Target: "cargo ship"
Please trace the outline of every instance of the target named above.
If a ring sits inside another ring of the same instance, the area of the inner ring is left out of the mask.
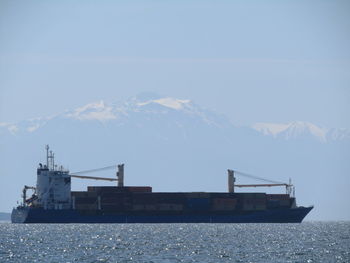
[[[106,178],[82,175],[89,172],[93,172],[102,169],[97,169],[76,173],[72,173],[60,166],[55,165],[54,155],[46,145],[46,165],[40,163],[37,169],[37,181],[36,186],[24,186],[23,190],[22,203],[13,209],[11,217],[12,223],[300,223],[313,207],[297,206],[292,183],[270,182],[266,184],[242,185],[235,184],[237,171],[228,170],[228,192],[153,192],[151,186],[124,186],[124,164],[113,166],[117,169],[116,178]],[[71,178],[117,181],[117,186],[88,186],[86,191],[71,191]],[[235,192],[236,188],[243,187],[261,187],[283,186],[287,189],[285,194],[269,194],[258,192]],[[28,199],[27,190],[33,191]],[[107,169],[112,167],[103,167]]]

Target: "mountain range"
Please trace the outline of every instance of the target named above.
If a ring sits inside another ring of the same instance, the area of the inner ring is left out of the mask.
[[[190,100],[186,100],[147,94],[134,97],[125,102],[108,104],[103,101],[94,102],[72,110],[66,110],[65,112],[52,116],[44,116],[21,121],[17,123],[0,123],[0,135],[6,135],[6,132],[15,136],[19,134],[31,133],[36,131],[49,123],[58,120],[72,120],[85,122],[92,121],[97,121],[105,124],[109,122],[117,123],[121,125],[126,122],[131,121],[137,114],[141,118],[148,118],[153,115],[171,115],[178,114],[187,119],[189,118],[197,121],[222,128],[226,128],[230,126],[237,128],[229,119],[222,115],[209,110],[204,109]],[[246,128],[250,128],[264,135],[288,140],[306,137],[311,137],[321,142],[350,140],[350,129],[340,128],[330,128],[320,127],[313,123],[300,121],[295,121],[288,123],[256,123]]]
[[[99,122],[103,124],[112,123],[122,125],[126,122],[134,122],[135,118],[146,119],[152,118],[157,115],[162,116],[168,115],[177,116],[186,119],[191,119],[211,125],[222,125],[227,126],[226,119],[223,119],[223,116],[201,108],[189,100],[181,100],[168,97],[164,98],[145,99],[145,96],[136,96],[123,103],[118,103],[107,104],[103,101],[94,102],[72,110],[66,110],[65,112],[52,116],[46,116],[25,120],[18,123],[0,123],[1,133],[3,136],[7,132],[13,135],[35,132],[37,130],[48,124],[60,120],[87,122]]]
[[[8,211],[20,198],[21,187],[35,184],[35,174],[36,164],[45,161],[44,145],[48,143],[56,154],[57,162],[66,165],[73,172],[101,167],[122,162],[126,163],[126,185],[152,185],[155,191],[226,191],[226,169],[231,168],[279,181],[287,181],[292,177],[297,189],[297,199],[302,205],[315,204],[315,208],[310,216],[311,219],[350,219],[350,212],[344,209],[350,196],[348,191],[350,166],[348,160],[350,153],[350,131],[346,129],[320,127],[309,122],[296,121],[288,123],[256,123],[249,126],[237,125],[224,115],[202,107],[190,100],[165,97],[147,93],[136,96],[124,101],[109,103],[102,101],[92,103],[51,116],[44,116],[14,123],[0,123],[0,157],[5,165],[0,168],[2,183],[0,187],[0,199],[8,201],[0,203],[0,211]],[[73,181],[73,189],[82,189],[101,182]],[[284,189],[259,189],[259,191],[280,192]],[[114,172],[105,172],[104,176],[114,176]],[[246,178],[236,178],[241,182],[245,182]]]

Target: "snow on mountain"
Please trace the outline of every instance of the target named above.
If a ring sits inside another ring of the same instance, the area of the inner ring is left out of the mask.
[[[54,122],[55,119],[79,121],[87,122],[92,121],[96,121],[105,123],[112,122],[126,123],[131,121],[136,122],[142,122],[147,119],[154,118],[159,119],[160,116],[170,115],[164,120],[176,122],[181,126],[180,121],[190,122],[188,120],[196,120],[210,126],[222,127],[230,122],[225,117],[212,111],[204,109],[194,103],[190,100],[179,99],[168,97],[163,97],[153,94],[147,94],[147,96],[141,95],[133,97],[124,102],[116,102],[109,104],[101,100],[96,102],[90,103],[72,110],[67,110],[61,114],[56,115],[48,118],[38,118],[22,121],[18,123],[0,123],[0,135],[7,131],[14,135],[23,132],[33,132],[43,126],[50,121]]]
[[[315,138],[321,142],[326,142],[332,140],[334,141],[348,139],[350,138],[350,129],[329,129],[322,127],[316,125],[309,122],[296,121],[289,123],[257,123],[252,126],[252,128],[261,133],[265,135],[269,135],[278,138],[283,138],[287,140],[299,138],[307,136],[311,136]]]
[[[15,135],[19,133],[20,132],[27,132],[31,133],[44,126],[49,120],[53,118],[54,117],[40,117],[36,118],[33,118],[21,121],[22,122],[16,123],[0,123],[0,134],[3,134],[7,130],[10,134]]]
[[[184,128],[195,127],[199,125],[205,125],[227,131],[238,130],[241,128],[234,125],[224,116],[203,108],[188,99],[180,99],[169,97],[164,97],[151,93],[145,93],[133,97],[124,102],[115,102],[110,104],[103,101],[94,102],[72,110],[68,110],[56,116],[35,118],[22,121],[18,123],[0,123],[0,134],[18,135],[24,133],[33,133],[49,123],[55,125],[55,120],[70,120],[74,122],[85,122],[96,121],[104,123],[116,123],[120,125],[133,123],[136,127],[142,127],[142,125],[148,125],[147,122],[164,126],[175,125],[181,128],[183,133],[185,134]],[[350,129],[328,129],[321,127],[309,122],[296,121],[288,123],[257,123],[249,127],[240,127],[254,130],[266,136],[270,136],[287,140],[303,138],[313,138],[321,142],[348,140],[350,139]]]
[[[330,140],[334,140],[336,141],[348,139],[350,138],[350,129],[340,128],[334,129],[336,128],[333,128],[329,130],[327,134],[327,139]]]
[[[142,94],[133,97],[128,100],[122,104],[122,108],[124,108],[132,111],[136,111],[150,109],[159,109],[160,111],[169,110],[177,111],[190,110],[196,108],[200,108],[199,106],[194,104],[191,100],[186,99],[180,99],[169,97],[163,97],[156,94],[150,93]]]
[[[65,117],[71,118],[79,120],[94,120],[103,121],[112,120],[117,118],[117,116],[113,111],[113,107],[107,105],[102,101],[98,101],[100,102],[91,103],[86,105],[82,107],[80,107],[72,111],[65,113]]]
[[[140,106],[144,106],[147,105],[151,103],[156,103],[165,107],[167,107],[176,110],[181,110],[185,108],[190,102],[190,100],[181,100],[168,97],[164,98],[162,98],[154,100],[152,100],[144,102],[140,102],[136,105]]]
[[[4,131],[6,130],[10,132],[11,134],[15,134],[18,130],[18,128],[15,124],[11,123],[0,123],[0,130]]]
[[[265,135],[271,135],[275,136],[288,128],[288,124],[284,124],[268,123],[257,123],[253,125],[252,128],[260,132]]]

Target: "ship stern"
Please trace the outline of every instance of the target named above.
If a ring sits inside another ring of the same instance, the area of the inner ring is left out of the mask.
[[[11,222],[14,223],[26,223],[28,217],[29,209],[30,208],[22,207],[17,207],[13,209],[11,215]]]

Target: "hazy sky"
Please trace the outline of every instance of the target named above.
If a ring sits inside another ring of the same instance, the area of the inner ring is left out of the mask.
[[[350,6],[349,1],[202,1],[13,1],[0,0],[0,122],[11,122],[33,117],[50,115],[94,101],[102,99],[107,101],[122,100],[145,91],[151,91],[167,96],[193,99],[197,103],[225,114],[238,124],[250,124],[256,122],[285,122],[297,120],[308,121],[327,127],[350,127]]]

